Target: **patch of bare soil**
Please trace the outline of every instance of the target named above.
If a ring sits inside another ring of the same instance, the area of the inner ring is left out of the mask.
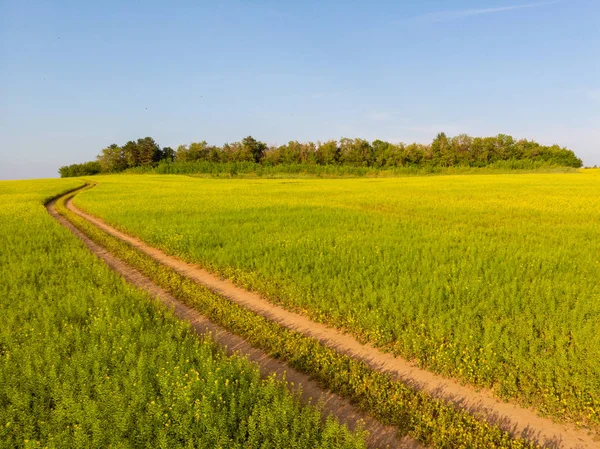
[[[126,242],[160,262],[218,294],[259,314],[281,325],[318,340],[329,347],[363,362],[374,369],[390,373],[396,378],[414,388],[428,392],[499,426],[516,437],[524,437],[550,447],[577,448],[599,448],[600,442],[588,430],[577,428],[573,425],[554,422],[552,419],[539,416],[534,410],[524,408],[514,403],[503,402],[494,396],[491,392],[478,390],[420,368],[406,360],[384,352],[368,344],[362,344],[352,336],[334,328],[315,322],[304,316],[285,309],[270,302],[256,293],[237,287],[231,282],[220,278],[195,265],[183,261],[147,244],[138,238],[131,236],[116,229],[98,218],[80,210],[69,200],[66,206],[72,211],[109,234]]]
[[[210,333],[213,340],[225,349],[227,354],[236,354],[246,357],[258,365],[262,376],[275,374],[280,378],[285,378],[291,389],[300,390],[302,403],[323,403],[324,416],[332,414],[342,423],[354,430],[359,425],[370,433],[366,441],[370,448],[381,447],[413,449],[422,449],[423,445],[408,437],[398,438],[396,428],[382,424],[359,410],[347,400],[323,389],[306,375],[269,356],[264,352],[253,347],[240,337],[232,334],[210,321],[193,309],[180,302],[141,273],[113,255],[90,239],[56,211],[52,200],[47,206],[48,213],[79,238],[89,250],[101,259],[112,269],[124,277],[126,281],[145,291],[172,310],[178,318],[189,322],[198,334]]]

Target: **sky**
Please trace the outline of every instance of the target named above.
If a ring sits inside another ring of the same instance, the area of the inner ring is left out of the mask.
[[[218,145],[251,135],[270,144],[354,137],[395,142],[430,142],[438,132],[484,136],[502,133],[572,148],[587,166],[600,165],[600,0],[534,1],[530,0],[290,1],[95,1],[58,1],[0,0],[0,179],[56,177],[59,166],[91,160],[107,145],[151,135],[163,147],[204,140]]]

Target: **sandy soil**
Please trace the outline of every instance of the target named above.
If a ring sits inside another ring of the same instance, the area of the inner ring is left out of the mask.
[[[145,291],[172,310],[178,318],[189,322],[198,334],[210,333],[213,340],[224,348],[227,354],[239,354],[258,364],[262,376],[276,375],[280,378],[285,377],[291,388],[300,390],[302,403],[323,403],[324,416],[332,414],[342,423],[353,429],[360,425],[369,432],[367,443],[370,448],[382,447],[412,449],[424,449],[423,445],[408,437],[398,438],[395,427],[383,425],[361,411],[347,400],[337,395],[323,389],[306,375],[269,356],[264,352],[253,347],[240,337],[232,334],[210,321],[193,309],[180,302],[141,273],[114,256],[91,240],[57,212],[52,201],[47,206],[49,213],[61,224],[82,240],[89,250],[105,262],[109,267],[123,276],[128,282]]]
[[[408,361],[384,352],[370,345],[361,343],[352,336],[334,328],[312,321],[305,316],[287,310],[270,302],[256,293],[239,288],[229,281],[221,279],[199,267],[185,262],[145,243],[137,238],[126,234],[109,225],[102,220],[80,210],[69,200],[66,207],[108,233],[130,244],[160,262],[217,293],[271,320],[319,341],[331,348],[362,361],[374,369],[390,373],[398,379],[417,389],[426,391],[505,429],[515,436],[528,438],[550,447],[577,448],[600,448],[600,442],[587,429],[579,429],[569,424],[562,424],[536,414],[534,410],[523,408],[516,404],[503,402],[487,391],[480,391],[451,379],[445,378],[420,368]]]

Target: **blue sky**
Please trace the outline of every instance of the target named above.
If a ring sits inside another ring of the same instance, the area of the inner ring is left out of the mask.
[[[202,140],[217,144],[241,139],[248,134],[274,145],[293,140],[324,140],[343,136],[411,142],[429,142],[440,130],[452,135],[464,132],[474,135],[508,134],[571,147],[589,165],[600,164],[600,2],[596,0],[534,1],[523,0],[437,1],[225,1],[203,2],[103,1],[91,2],[0,0],[0,146],[2,153],[0,179],[54,177],[59,166],[92,159],[105,146],[150,134],[164,147]]]

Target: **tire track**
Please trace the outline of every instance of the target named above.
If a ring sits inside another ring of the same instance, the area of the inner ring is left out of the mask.
[[[396,427],[386,426],[361,411],[347,400],[322,388],[308,376],[288,366],[282,362],[253,347],[240,337],[232,334],[210,321],[195,310],[182,303],[137,270],[114,256],[102,247],[94,242],[55,210],[54,205],[58,198],[45,205],[51,216],[68,229],[85,244],[88,249],[131,284],[145,291],[167,307],[180,319],[189,322],[198,335],[210,334],[213,341],[222,346],[228,355],[241,355],[256,363],[263,377],[275,374],[281,379],[285,378],[291,389],[301,392],[301,401],[305,404],[323,403],[324,417],[330,414],[352,430],[360,426],[368,431],[367,444],[369,448],[384,447],[402,449],[425,449],[420,443],[409,437],[398,438]]]
[[[199,267],[185,262],[145,243],[141,240],[118,230],[96,217],[82,211],[73,205],[71,197],[66,203],[67,208],[109,234],[128,243],[157,261],[234,302],[281,325],[315,339],[329,347],[363,362],[373,369],[391,374],[396,378],[414,388],[428,392],[502,428],[515,437],[526,438],[550,447],[577,448],[600,448],[600,442],[585,429],[578,429],[574,425],[558,423],[538,415],[533,410],[521,407],[517,404],[502,402],[487,391],[477,391],[473,388],[417,367],[406,360],[384,352],[368,344],[362,344],[350,335],[273,304],[257,294],[238,287],[229,281],[221,279]]]

